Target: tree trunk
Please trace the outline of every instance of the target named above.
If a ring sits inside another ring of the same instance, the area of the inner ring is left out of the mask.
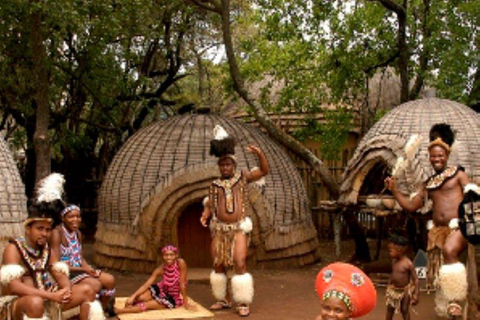
[[[222,0],[221,15],[223,36],[230,72],[233,82],[234,89],[247,104],[252,108],[254,117],[264,129],[265,128],[272,137],[301,159],[311,166],[320,177],[333,199],[337,199],[339,195],[339,188],[338,184],[320,159],[319,159],[307,148],[277,127],[260,105],[250,97],[244,86],[244,82],[241,76],[236,59],[231,35],[230,22],[230,0]]]
[[[33,141],[34,145],[36,162],[35,167],[35,181],[37,182],[49,174],[51,170],[50,147],[48,132],[48,128],[50,120],[50,110],[48,102],[48,82],[47,72],[45,64],[45,53],[43,43],[41,17],[38,9],[31,13],[30,19],[31,27],[30,44],[32,52],[33,75],[34,93],[34,106],[36,106],[36,118],[35,131]],[[36,7],[40,1],[38,0],[31,0],[32,7]]]

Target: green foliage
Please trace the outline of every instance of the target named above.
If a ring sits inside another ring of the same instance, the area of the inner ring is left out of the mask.
[[[262,100],[266,109],[271,112],[310,112],[323,103],[340,103],[359,104],[366,96],[369,89],[366,85],[368,78],[387,67],[398,69],[398,20],[396,14],[386,8],[378,1],[364,1],[318,0],[312,1],[256,0],[254,8],[244,20],[255,27],[255,32],[251,32],[238,39],[243,75],[252,83],[263,79],[263,88],[259,89],[270,101]],[[471,93],[474,74],[478,67],[479,56],[478,41],[480,26],[478,1],[447,1],[433,0],[427,1],[409,0],[407,11],[407,44],[409,52],[409,76],[413,82],[420,73],[425,79],[424,86],[435,86],[441,96],[458,101],[465,101]],[[426,69],[422,70],[420,63],[421,57],[426,57]],[[278,96],[278,101],[271,100],[273,96]]]
[[[100,172],[104,172],[113,155],[128,137],[150,122],[176,114],[177,110],[185,104],[195,103],[200,105],[210,98],[199,93],[197,81],[199,64],[203,62],[207,68],[214,68],[208,61],[205,47],[213,47],[218,43],[219,33],[214,27],[217,21],[180,0],[136,0],[94,1],[90,0],[40,1],[33,6],[30,0],[0,1],[0,117],[16,123],[7,134],[16,148],[31,148],[37,115],[32,74],[31,33],[31,16],[34,12],[40,16],[48,81],[48,97],[51,115],[50,130],[53,163],[68,163],[72,160],[87,159],[94,161],[83,162]],[[210,90],[205,94],[218,95],[218,91]],[[219,81],[217,67],[213,81]]]
[[[353,126],[353,114],[348,110],[343,108],[339,108],[335,110],[327,110],[323,112],[325,119],[325,123],[320,123],[318,120],[311,116],[305,120],[306,124],[303,128],[297,130],[294,134],[295,138],[301,141],[311,140],[312,141],[317,141],[321,143],[320,149],[323,159],[328,160],[336,160],[340,159],[342,151],[348,138],[350,132]]]

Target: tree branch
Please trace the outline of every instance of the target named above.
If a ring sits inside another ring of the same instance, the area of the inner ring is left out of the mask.
[[[282,144],[297,156],[311,166],[320,177],[333,198],[337,199],[339,195],[339,186],[321,160],[319,159],[307,148],[277,127],[267,114],[263,108],[251,98],[245,88],[243,79],[242,79],[235,55],[231,34],[230,13],[230,0],[222,0],[222,8],[221,13],[223,37],[226,50],[227,58],[230,68],[230,72],[232,79],[234,88],[243,100],[252,108],[254,117],[269,133],[275,139]]]

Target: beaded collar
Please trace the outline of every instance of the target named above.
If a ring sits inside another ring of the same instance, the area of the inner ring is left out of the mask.
[[[234,204],[232,188],[241,178],[241,172],[236,172],[234,176],[232,178],[228,179],[218,179],[214,180],[213,184],[223,188],[225,190],[226,204],[226,208],[228,213],[233,213],[234,211]]]
[[[429,190],[433,190],[438,188],[442,186],[445,181],[446,181],[455,175],[458,171],[464,168],[457,166],[451,166],[446,169],[442,172],[437,174],[432,175],[427,181],[426,184],[426,189]]]
[[[16,246],[21,255],[24,262],[32,274],[36,287],[40,289],[45,289],[44,282],[44,277],[43,273],[45,273],[47,268],[47,263],[49,259],[50,253],[50,249],[47,243],[42,250],[36,250],[30,247],[23,236],[12,240]]]

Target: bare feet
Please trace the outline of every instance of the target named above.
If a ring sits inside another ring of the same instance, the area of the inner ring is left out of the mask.
[[[238,313],[241,317],[245,317],[249,315],[250,313],[249,306],[245,305],[240,305],[242,306],[238,306],[237,309]]]
[[[210,310],[219,310],[231,308],[231,302],[224,300],[219,300],[210,307]]]
[[[462,314],[462,308],[459,304],[455,303],[450,303],[447,308],[447,313],[451,316],[461,316]]]

